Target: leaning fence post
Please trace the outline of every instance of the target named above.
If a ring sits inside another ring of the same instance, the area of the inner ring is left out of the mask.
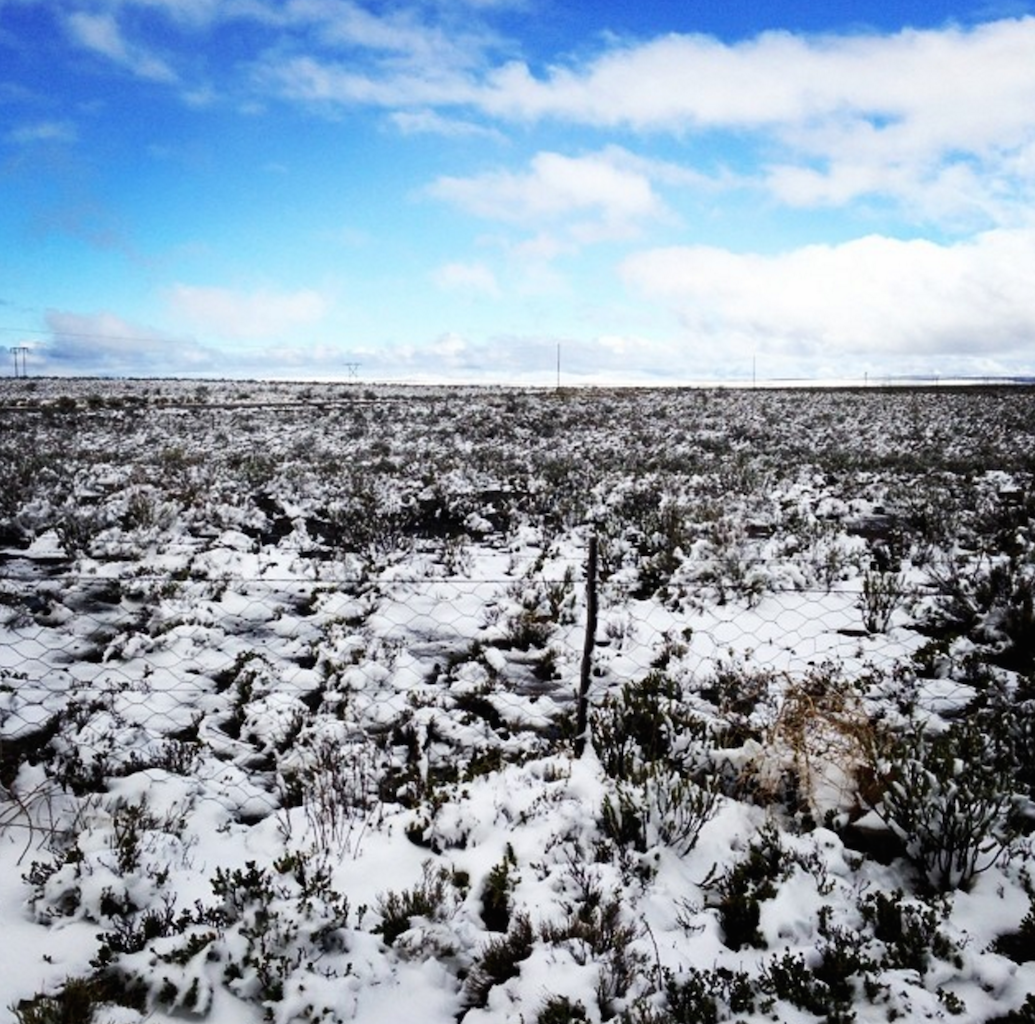
[[[597,620],[597,537],[595,533],[589,536],[588,559],[586,574],[586,629],[580,679],[580,687],[578,697],[575,742],[575,756],[581,757],[585,749],[588,730],[588,697],[591,678],[593,652],[595,647]]]

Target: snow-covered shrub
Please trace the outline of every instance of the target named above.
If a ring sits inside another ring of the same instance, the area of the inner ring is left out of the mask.
[[[390,946],[409,929],[414,918],[421,918],[431,921],[442,921],[456,912],[458,893],[453,877],[448,870],[441,866],[437,868],[429,860],[424,862],[422,877],[411,889],[398,892],[391,890],[378,897],[377,906],[382,921],[373,929]]]
[[[0,489],[0,522],[5,530],[13,528],[12,521],[24,507],[32,501],[37,491],[48,484],[47,476],[48,460],[46,451],[35,451],[16,441],[11,435],[0,436],[0,471],[5,485]]]
[[[993,945],[993,949],[1000,954],[1007,956],[1019,963],[1028,962],[1035,960],[1035,889],[1028,880],[1026,887],[1028,891],[1029,908],[1016,931],[1000,936]]]
[[[549,641],[555,625],[547,615],[527,608],[523,608],[507,621],[502,646],[525,652],[544,648]]]
[[[932,958],[949,961],[959,960],[959,948],[939,928],[942,907],[938,907],[917,899],[909,900],[901,890],[885,892],[879,890],[865,895],[859,903],[859,910],[865,927],[881,945],[881,952],[876,961],[881,970],[895,970],[912,971],[921,976],[927,972]]]
[[[967,636],[987,650],[993,662],[1017,672],[1028,673],[1035,669],[1035,573],[1029,560],[1012,557],[967,568],[952,560],[931,568],[930,577],[939,593],[924,625],[943,634],[957,634]]]
[[[1022,1005],[1017,1009],[991,1019],[987,1020],[985,1024],[1035,1024],[1035,994],[1029,994]]]
[[[954,724],[938,735],[917,728],[893,744],[877,768],[883,784],[882,802],[876,809],[904,844],[907,852],[922,873],[925,882],[939,892],[968,887],[975,875],[991,867],[1000,857],[1013,837],[1008,820],[1008,811],[1012,802],[1011,781],[999,772],[989,736],[970,720]]]
[[[73,499],[69,499],[64,508],[60,510],[59,516],[54,526],[63,549],[68,558],[73,559],[88,553],[94,540],[108,524],[104,510],[90,505],[82,504]]]
[[[715,665],[711,674],[698,684],[698,696],[715,707],[720,725],[723,745],[731,747],[738,746],[749,740],[761,740],[765,731],[774,720],[778,709],[777,696],[782,680],[774,671],[731,661],[720,660]]]
[[[904,579],[901,573],[884,572],[877,570],[871,570],[864,573],[860,605],[862,611],[864,627],[870,633],[882,633],[887,630],[894,612],[900,607],[906,595]]]
[[[513,848],[508,844],[504,857],[489,871],[482,888],[481,900],[482,906],[481,916],[483,924],[490,931],[507,932],[510,926],[511,914],[511,896],[514,883],[514,879],[511,873],[516,864]]]
[[[579,966],[596,965],[598,970],[596,993],[599,1010],[604,1020],[615,1016],[615,1002],[624,998],[642,973],[645,957],[634,945],[642,927],[628,922],[618,896],[606,896],[595,880],[573,863],[572,873],[581,889],[578,901],[569,905],[564,919],[559,922],[546,922],[541,929],[541,938],[549,944],[563,947]]]
[[[1015,681],[1000,670],[985,666],[989,679],[975,700],[973,710],[973,721],[987,736],[994,759],[993,766],[1002,775],[1004,788],[1011,785],[1018,796],[1018,827],[1025,832],[1033,831],[1031,824],[1025,826],[1024,819],[1032,820],[1035,815],[1035,675]]]
[[[747,945],[765,949],[766,942],[759,929],[761,902],[772,898],[776,895],[778,883],[788,876],[789,858],[781,843],[778,830],[771,824],[766,824],[751,843],[746,857],[729,867],[711,886],[715,893],[724,944],[732,950],[739,950]]]
[[[379,802],[378,783],[384,760],[372,742],[344,742],[323,734],[315,738],[305,737],[288,752],[286,765],[281,769],[282,785],[282,802],[288,805],[280,812],[279,822],[283,835],[290,837],[293,831],[291,807],[300,803],[304,811],[307,837],[317,849],[342,857],[347,853],[357,857],[363,836],[373,823]]]
[[[620,780],[641,780],[646,769],[655,762],[665,762],[691,771],[703,761],[702,749],[711,744],[707,722],[687,707],[679,683],[661,670],[653,670],[641,679],[625,683],[617,693],[607,695],[591,715],[591,732],[595,749],[609,777]]]
[[[255,862],[248,862],[243,869],[225,870],[218,867],[211,886],[220,903],[205,916],[219,927],[224,977],[232,991],[242,998],[271,1004],[283,999],[288,978],[320,960],[322,972],[348,974],[347,964],[338,962],[347,948],[347,932],[351,910],[348,899],[331,887],[331,869],[327,861],[304,853],[286,853],[274,863],[272,871],[258,867]]]
[[[634,554],[637,582],[632,596],[646,599],[665,587],[682,561],[682,552],[688,549],[692,539],[687,530],[685,511],[660,478],[652,475],[622,488],[610,498],[599,525],[601,540],[601,576],[606,579],[621,566],[626,552]]]
[[[589,1021],[585,1007],[581,1002],[573,1001],[567,996],[555,996],[548,996],[535,1017],[535,1024],[581,1024]]]
[[[591,716],[591,731],[595,748],[608,776],[617,779],[629,779],[639,774],[643,766],[667,756],[675,737],[673,714],[679,695],[678,685],[663,672],[651,672],[641,680],[625,683],[617,694],[606,696]]]
[[[714,1024],[729,1019],[739,1019],[738,1015],[755,1013],[757,997],[756,985],[747,973],[726,968],[704,969],[689,965],[675,972],[668,968],[664,969],[663,1008],[659,1009],[645,1001],[621,1016],[621,1024]]]
[[[775,999],[785,1001],[807,1013],[822,1017],[829,1024],[849,1024],[855,1020],[855,1015],[850,1009],[848,1001],[808,969],[803,955],[786,951],[766,962],[762,970],[761,988]]]
[[[101,1008],[126,1007],[128,1012],[143,1011],[145,1006],[144,993],[140,986],[127,986],[124,979],[114,975],[94,975],[69,977],[55,994],[39,993],[32,998],[22,1000],[10,1008],[17,1024],[93,1024]]]
[[[718,794],[714,785],[696,783],[665,765],[653,764],[639,781],[632,782],[620,780],[615,783],[615,799],[606,796],[601,813],[601,825],[605,834],[617,844],[630,846],[642,854],[659,845],[667,846],[681,856],[688,854],[695,846],[701,831],[715,812]]]
[[[492,938],[479,954],[465,981],[464,988],[464,1004],[468,1007],[485,1007],[492,988],[518,975],[520,969],[518,965],[531,954],[535,939],[533,927],[527,914],[519,913],[514,916],[505,935]]]
[[[740,517],[724,516],[711,526],[708,532],[706,550],[701,554],[702,568],[695,573],[697,581],[713,586],[719,604],[724,605],[733,598],[744,597],[751,608],[757,604],[768,583],[767,575],[758,567],[758,554],[749,541],[745,527]]]
[[[175,915],[171,903],[132,918],[129,909],[113,930],[101,936],[100,952],[94,961],[98,978],[117,976],[129,991],[144,993],[147,1004],[168,1007],[171,1012],[204,1015],[211,1009],[214,990],[221,981],[240,999],[265,1005],[267,1019],[341,1021],[336,1005],[319,1003],[314,978],[333,979],[349,976],[350,908],[348,899],[332,887],[330,861],[319,855],[287,851],[267,870],[250,861],[242,869],[218,869],[210,884],[219,902],[209,907],[196,902],[194,909]]]

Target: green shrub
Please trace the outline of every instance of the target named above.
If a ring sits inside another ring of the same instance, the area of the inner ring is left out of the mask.
[[[1016,932],[1001,936],[993,943],[993,949],[1000,954],[1008,957],[1019,963],[1035,960],[1035,891],[1029,891],[1029,909]]]
[[[285,983],[301,967],[341,947],[350,912],[349,900],[332,888],[329,863],[303,853],[287,853],[274,863],[272,872],[249,861],[243,869],[218,869],[211,885],[221,904],[201,916],[206,922],[233,933],[242,940],[225,943],[224,978],[239,997],[275,1003],[283,998]]]
[[[653,764],[639,783],[620,781],[616,783],[616,801],[606,796],[601,813],[601,825],[605,835],[621,846],[630,846],[642,854],[657,845],[668,846],[681,856],[688,854],[694,847],[702,829],[714,814],[718,795],[713,784],[700,785],[663,766]]]
[[[493,987],[517,976],[520,970],[518,965],[532,953],[534,934],[530,920],[526,914],[516,914],[513,919],[507,935],[491,939],[482,951],[467,977],[464,988],[465,1004],[469,1007],[484,1007],[488,1000],[489,993]]]
[[[691,967],[677,975],[666,971],[665,988],[665,1015],[661,1020],[666,1024],[715,1024],[734,1015],[755,1012],[756,998],[753,984],[747,973],[721,968],[707,971]]]
[[[881,633],[885,632],[895,611],[902,603],[905,597],[904,577],[900,574],[873,570],[864,573],[861,600],[864,626],[869,633]]]
[[[513,851],[508,843],[507,853],[501,861],[490,870],[482,890],[482,922],[489,931],[505,932],[509,929],[511,916],[510,897],[513,884],[510,873],[514,863]]]
[[[807,967],[801,954],[795,955],[788,951],[772,959],[762,967],[761,988],[775,998],[783,1000],[806,1012],[823,1017],[832,1024],[832,1014],[840,1014],[845,1011],[840,1002],[836,1000],[826,984],[815,976]],[[836,1016],[835,1020],[854,1020],[854,1014],[847,1016]]]
[[[551,996],[545,1002],[539,1011],[535,1019],[535,1024],[576,1024],[576,1022],[589,1022],[585,1008],[581,1002],[572,1002],[567,996]]]
[[[922,976],[927,970],[932,957],[962,965],[957,948],[937,926],[941,916],[936,908],[920,901],[907,901],[901,889],[888,893],[877,891],[868,895],[858,904],[863,921],[872,931],[873,935],[883,946],[883,951],[877,963],[881,970],[902,970],[913,971]]]
[[[392,945],[401,934],[410,928],[412,918],[420,917],[432,920],[443,920],[451,910],[456,894],[449,871],[443,867],[435,868],[430,860],[424,862],[422,878],[409,890],[398,893],[391,890],[378,898],[377,908],[383,920],[373,929],[376,934],[380,934],[387,945]]]
[[[126,984],[115,976],[101,973],[89,976],[68,978],[56,995],[38,994],[31,999],[21,1001],[10,1009],[17,1024],[93,1024],[96,1012],[101,1006],[113,1004],[143,1012],[145,1003],[141,986]]]
[[[692,761],[701,760],[700,749],[711,742],[707,722],[687,707],[678,683],[662,671],[654,669],[641,680],[626,682],[616,694],[609,694],[593,712],[591,724],[594,746],[608,776],[620,780],[642,780],[644,771],[653,763],[664,762],[680,767],[691,767]]]
[[[1012,837],[1007,817],[1012,795],[1004,786],[1010,784],[996,768],[996,756],[988,735],[972,722],[959,722],[938,736],[918,729],[893,744],[879,770],[883,786],[882,801],[877,810],[906,846],[907,853],[921,872],[925,882],[938,892],[967,887],[977,873],[985,870],[998,860]]]
[[[788,868],[787,856],[781,845],[777,828],[768,823],[760,831],[756,840],[751,843],[748,854],[743,860],[727,869],[714,885],[718,895],[717,905],[725,943],[731,950],[739,950],[746,946],[765,948],[766,943],[758,928],[762,902],[776,896],[776,883],[787,876]]]

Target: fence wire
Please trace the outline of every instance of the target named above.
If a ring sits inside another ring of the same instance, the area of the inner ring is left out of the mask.
[[[382,578],[322,579],[288,575],[186,577],[181,574],[71,575],[36,565],[9,570],[0,583],[0,784],[7,799],[24,802],[26,792],[47,792],[28,822],[45,831],[59,793],[102,792],[108,780],[147,770],[157,783],[167,773],[193,773],[242,820],[257,820],[283,804],[322,744],[334,744],[357,776],[357,801],[377,777],[403,779],[408,762],[425,782],[436,773],[456,775],[478,757],[481,769],[528,749],[557,747],[570,735],[586,637],[586,582],[581,564],[558,571],[474,580],[383,574]],[[781,589],[721,601],[686,593],[638,597],[614,577],[599,582],[599,620],[592,648],[590,706],[627,683],[661,671],[685,685],[730,673],[785,682],[824,672],[850,680],[901,678],[926,639],[890,614],[881,631],[866,628],[867,606],[859,583],[826,589]],[[912,698],[943,708],[957,699],[948,682],[911,680]],[[8,810],[0,825],[21,817]],[[310,770],[305,783],[322,784]]]

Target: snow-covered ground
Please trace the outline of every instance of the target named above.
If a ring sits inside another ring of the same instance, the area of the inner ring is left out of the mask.
[[[281,1021],[562,1022],[1035,1020],[1035,612],[1034,394],[1026,388],[560,391],[284,383],[0,380],[0,615],[0,1002],[18,1022]],[[599,551],[586,750],[578,757],[575,724],[587,629],[588,548],[595,535]]]

